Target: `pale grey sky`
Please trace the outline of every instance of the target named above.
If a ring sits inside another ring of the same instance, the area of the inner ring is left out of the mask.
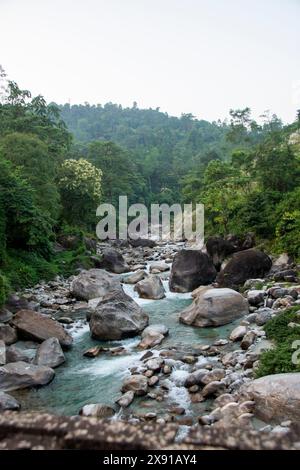
[[[110,101],[130,107],[135,100],[139,107],[158,107],[172,115],[179,115],[183,112],[191,112],[199,118],[214,120],[227,117],[229,108],[252,107],[255,118],[268,108],[287,121],[292,121],[300,104],[300,0],[0,0],[0,62],[10,77],[35,94],[43,94],[48,101],[79,103],[104,103]]]

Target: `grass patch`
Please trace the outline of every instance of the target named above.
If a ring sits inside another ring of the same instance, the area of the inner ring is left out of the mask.
[[[259,366],[256,372],[256,377],[260,377],[272,374],[294,372],[300,372],[300,364],[293,364],[292,357],[299,346],[295,349],[292,347],[295,340],[300,340],[300,316],[296,315],[300,310],[299,306],[289,308],[267,322],[265,326],[266,335],[268,339],[273,340],[275,344],[275,348],[265,352],[260,357],[260,361]],[[299,324],[299,327],[292,328],[287,325],[292,322]]]

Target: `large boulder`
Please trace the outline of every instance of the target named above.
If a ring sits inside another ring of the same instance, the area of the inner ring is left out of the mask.
[[[206,243],[206,249],[208,254],[212,260],[213,263],[217,270],[220,270],[221,264],[229,255],[233,254],[236,250],[234,244],[227,240],[220,237],[217,236],[213,237],[209,237]]]
[[[55,373],[51,368],[43,366],[38,366],[26,363],[19,361],[21,362],[10,363],[0,367],[0,390],[5,391],[20,389],[26,388],[34,386],[39,386],[48,384],[54,377]]]
[[[255,409],[254,411],[257,417],[268,422],[271,421],[280,422],[283,420],[291,419],[293,421],[300,421],[300,373],[282,373],[259,378],[243,386],[242,390],[248,394],[249,398],[255,402]]]
[[[256,249],[249,249],[247,250],[235,253],[226,265],[221,271],[217,277],[217,281],[220,287],[238,287],[244,284],[246,280],[256,278],[262,278],[270,271],[272,264],[271,259],[263,252]]]
[[[150,275],[145,279],[140,281],[135,285],[134,290],[138,292],[139,297],[149,299],[157,300],[161,299],[165,297],[165,290],[161,280],[158,276],[154,275]]]
[[[35,364],[45,366],[52,368],[58,367],[60,365],[65,362],[65,357],[59,342],[58,338],[53,337],[46,340],[37,348],[36,355],[34,361]]]
[[[214,281],[217,273],[215,268],[211,260],[208,255],[197,250],[182,250],[175,255],[172,267],[170,279],[169,283],[171,291],[183,293],[192,291],[201,285],[207,285]]]
[[[17,335],[16,329],[11,327],[10,325],[4,323],[0,323],[0,340],[3,340],[6,345],[10,345],[16,342],[18,338]]]
[[[220,326],[231,322],[242,316],[247,314],[249,310],[247,300],[240,294],[232,289],[222,288],[207,288],[198,289],[197,295],[192,304],[182,311],[180,315],[180,321],[186,324],[201,327]]]
[[[108,248],[103,250],[102,254],[102,258],[99,264],[99,267],[107,270],[114,273],[119,274],[130,271],[129,270],[129,268],[124,259],[121,253],[120,253],[116,250],[112,248]]]
[[[58,339],[62,347],[69,348],[72,344],[72,338],[65,330],[61,324],[45,315],[31,310],[20,310],[15,316],[13,320],[13,324],[16,328],[18,330],[19,336],[25,339],[33,340],[41,342],[49,338],[54,337]]]
[[[20,404],[15,398],[8,394],[4,392],[0,392],[0,412],[3,411],[10,410],[14,410],[16,411],[20,409]]]
[[[148,316],[138,304],[121,289],[110,293],[103,297],[92,314],[89,323],[92,338],[102,340],[118,340],[122,338],[138,335],[148,324]]]
[[[79,275],[75,277],[71,284],[71,292],[73,296],[80,300],[84,300],[88,301],[95,298],[101,298],[110,292],[118,289],[121,290],[121,286],[120,282],[119,277],[109,273],[107,271],[100,269],[92,269],[87,271],[82,271]]]
[[[19,341],[12,345],[7,347],[7,363],[13,362],[17,362],[21,361],[25,362],[29,362],[29,363],[33,361],[35,357],[37,348],[38,347],[38,343],[30,341]]]

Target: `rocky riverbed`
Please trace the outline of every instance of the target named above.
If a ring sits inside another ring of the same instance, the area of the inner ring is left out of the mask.
[[[99,245],[94,270],[80,272],[67,280],[59,278],[48,283],[43,283],[12,296],[0,315],[0,410],[14,410],[46,412],[62,415],[82,415],[136,423],[149,422],[161,425],[172,422],[178,426],[177,441],[186,439],[199,427],[229,427],[236,423],[242,429],[255,428],[257,432],[288,433],[294,422],[299,420],[300,388],[300,373],[280,374],[254,379],[261,353],[274,345],[266,339],[264,324],[288,307],[300,305],[300,288],[297,277],[298,268],[285,257],[273,262],[265,253],[248,246],[238,247],[225,264],[228,246],[215,241],[207,244],[207,252],[193,251],[183,243],[149,243],[141,241],[135,247],[120,242],[117,247],[107,243]]]

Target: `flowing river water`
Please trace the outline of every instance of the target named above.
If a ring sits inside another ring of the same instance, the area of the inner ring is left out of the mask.
[[[66,362],[56,370],[55,378],[49,385],[36,389],[20,391],[14,395],[21,401],[23,410],[45,411],[62,415],[77,415],[83,405],[91,403],[100,403],[112,405],[119,396],[122,383],[125,377],[130,374],[129,369],[137,365],[139,360],[146,352],[135,349],[141,338],[137,337],[119,341],[101,342],[90,339],[89,325],[82,315],[72,326],[70,331],[74,339],[74,344],[71,350],[66,352]],[[169,329],[169,335],[157,349],[176,348],[183,351],[201,344],[210,344],[220,338],[227,338],[234,327],[234,323],[216,328],[196,328],[179,323],[179,313],[192,302],[191,294],[179,294],[170,292],[167,279],[163,281],[167,296],[161,300],[152,300],[140,299],[135,291],[133,285],[123,284],[124,291],[133,298],[149,314],[149,325],[160,323],[166,325]],[[124,410],[124,414],[149,412],[166,413],[168,408],[173,404],[185,408],[187,414],[193,414],[195,406],[198,415],[200,410],[204,411],[210,402],[206,402],[195,405],[191,404],[188,391],[182,385],[187,373],[188,365],[169,359],[173,371],[167,380],[169,384],[169,390],[167,399],[160,403],[150,399],[147,404],[144,397],[136,399],[128,409]],[[95,345],[102,345],[106,347],[124,346],[127,354],[119,356],[112,356],[108,354],[101,354],[95,358],[88,358],[83,356],[84,351]]]

